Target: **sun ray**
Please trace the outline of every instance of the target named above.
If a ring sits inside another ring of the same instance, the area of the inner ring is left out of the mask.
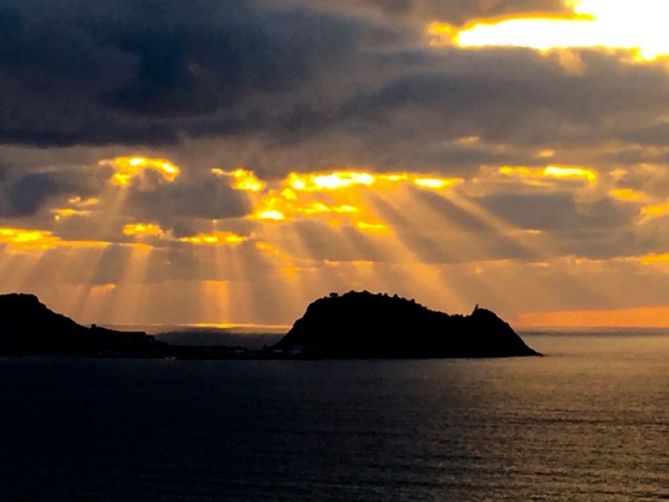
[[[491,280],[486,273],[488,268],[504,261],[525,258],[518,255],[516,243],[516,231],[513,235],[503,234],[479,221],[449,202],[447,198],[440,194],[424,193],[414,193],[411,204],[420,214],[420,220],[425,227],[430,228],[451,229],[444,238],[450,242],[457,241],[457,247],[449,250],[449,256],[452,262],[441,266],[438,275],[444,283],[458,284],[458,293],[457,300],[460,309],[471,308],[474,303],[480,303],[489,298],[489,304],[502,305],[508,296],[508,289],[503,285]],[[459,272],[456,280],[455,269]]]
[[[98,235],[121,241],[114,244],[102,241],[87,249],[84,242],[65,241],[55,233],[28,229],[5,231],[4,244],[35,252],[30,265],[3,258],[4,268],[11,267],[24,283],[34,283],[48,269],[58,271],[54,280],[64,286],[46,288],[59,293],[65,311],[81,318],[140,323],[156,318],[157,306],[170,307],[167,318],[190,323],[232,324],[272,323],[276,318],[288,323],[314,297],[356,288],[395,292],[450,311],[466,309],[479,298],[477,291],[485,290],[484,297],[510,306],[502,287],[489,277],[503,277],[502,270],[523,262],[550,267],[553,260],[564,256],[559,240],[543,230],[518,228],[490,211],[471,194],[473,181],[425,173],[380,173],[360,168],[288,175],[284,180],[263,181],[250,170],[222,172],[216,175],[250,198],[255,215],[262,210],[280,212],[282,219],[245,218],[198,223],[192,234],[177,235],[154,222],[142,221],[127,214],[128,188],[110,182],[94,203],[86,204],[86,214],[63,215],[56,228],[71,217],[96,218]],[[500,167],[493,175],[496,181],[511,178],[587,188],[601,183],[595,170],[555,164],[544,168]],[[111,249],[122,251],[125,262],[117,277],[101,277],[100,269]],[[550,286],[524,276],[513,283],[542,297],[551,295]],[[173,269],[169,257],[182,256],[184,274]],[[179,294],[168,298],[164,290],[177,288]],[[75,212],[84,201],[72,201]],[[85,265],[75,274],[74,263]],[[514,305],[510,311],[522,310],[522,305]],[[46,245],[40,257],[35,253]]]
[[[514,235],[514,242],[527,251],[528,256],[524,259],[530,263],[550,263],[561,257],[569,257],[569,254],[558,240],[546,232],[522,231],[469,198],[460,195],[453,192],[442,195],[462,209],[502,234]],[[603,296],[611,300],[612,295],[598,289],[585,281],[579,276],[578,272],[567,269],[563,271],[584,295],[594,299]],[[535,280],[528,278],[522,279],[527,282],[524,287],[537,291],[545,290],[546,286]],[[560,291],[555,291],[555,294],[560,294]]]
[[[34,292],[34,286],[29,279],[30,276],[43,258],[47,251],[46,249],[37,249],[18,251],[13,251],[5,248],[4,252],[9,257],[0,271],[0,277],[2,277],[2,287],[8,292]]]
[[[125,261],[121,274],[111,295],[105,310],[106,317],[116,322],[121,320],[128,324],[140,324],[144,321],[141,315],[146,287],[146,274],[154,249],[150,246],[136,243],[130,246],[123,246]]]
[[[436,281],[435,277],[443,278],[439,272],[437,264],[450,255],[439,242],[425,232],[422,226],[422,215],[416,215],[410,216],[406,214],[407,207],[412,207],[405,203],[400,205],[395,197],[392,201],[377,194],[374,199],[375,205],[392,227],[396,236],[397,249],[396,254],[398,262],[404,264],[410,264],[411,271],[402,270],[408,275],[407,280],[415,285],[428,298],[446,298],[451,299],[451,303],[459,305],[463,303],[463,299],[447,281],[442,280]],[[411,228],[411,234],[406,231]]]

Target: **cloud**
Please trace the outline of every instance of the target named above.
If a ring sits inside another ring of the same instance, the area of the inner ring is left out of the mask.
[[[147,188],[136,182],[130,189],[125,213],[141,222],[156,222],[165,230],[173,230],[176,237],[192,235],[197,227],[197,220],[218,220],[244,216],[250,212],[251,206],[245,194],[234,190],[210,176],[199,176],[189,179],[178,179],[173,183],[158,183]]]
[[[4,216],[13,217],[24,217],[34,215],[48,197],[52,196],[59,188],[56,182],[52,178],[45,174],[36,173],[27,175],[13,183],[7,188],[7,198]]]
[[[588,51],[580,51],[585,70],[577,76],[565,71],[558,57],[524,49],[502,49],[464,50],[446,48],[432,51],[425,49],[411,63],[370,56],[369,68],[361,69],[354,65],[342,70],[345,80],[358,83],[355,89],[340,90],[341,83],[333,84],[338,91],[323,96],[322,92],[297,93],[280,108],[265,106],[250,107],[241,114],[234,110],[213,115],[193,124],[188,133],[191,137],[229,138],[238,153],[247,146],[253,155],[239,153],[235,160],[263,168],[268,162],[258,149],[272,152],[273,170],[285,173],[286,166],[298,164],[312,170],[319,165],[368,165],[383,168],[400,168],[405,165],[425,170],[470,172],[482,165],[508,164],[541,165],[540,152],[550,148],[561,163],[588,165],[593,163],[612,168],[618,163],[611,148],[631,148],[651,144],[660,146],[665,127],[661,118],[669,102],[669,77],[661,63],[640,65],[622,61],[617,55]],[[667,152],[656,152],[652,159],[666,162]],[[478,137],[477,144],[460,144],[460,139]],[[651,155],[646,150],[641,160]]]
[[[44,170],[34,167],[29,171],[13,166],[6,166],[0,178],[0,217],[9,218],[27,218],[35,216],[43,209],[48,208],[58,201],[72,197],[89,197],[98,193],[104,185],[105,181],[100,172],[95,172],[76,169],[54,170]]]
[[[360,1],[344,0],[336,3],[336,8],[355,9],[403,18],[432,20],[436,18],[454,24],[462,24],[477,19],[533,13],[560,14],[569,14],[570,10],[564,1],[560,0],[453,0],[446,1],[440,0],[364,0]],[[321,1],[325,6],[332,6],[330,2]]]
[[[54,3],[41,0],[8,0],[0,8],[0,49],[3,80],[1,85],[0,141],[24,144],[63,146],[78,144],[167,144],[175,142],[187,128],[191,118],[206,116],[222,108],[239,108],[258,96],[275,97],[318,77],[324,69],[353,57],[366,41],[395,35],[391,30],[363,19],[306,9],[287,9],[252,1],[231,0],[190,2],[179,0],[161,2],[118,0],[103,3],[81,0]]]
[[[427,20],[439,18],[452,23],[524,12],[566,12],[562,1],[458,1],[398,0],[336,3],[292,1],[281,2],[228,0],[191,2],[168,0],[156,8],[153,2],[72,0],[54,3],[43,0],[5,0],[0,8],[1,35],[0,142],[37,147],[86,145],[149,146],[192,157],[196,146],[184,154],[184,145],[214,141],[222,164],[244,164],[277,177],[289,169],[358,164],[394,169],[409,165],[417,169],[470,171],[484,164],[527,164],[536,159],[534,149],[551,148],[574,163],[598,161],[613,166],[612,152],[596,151],[614,141],[627,146],[654,144],[660,146],[666,127],[661,118],[669,97],[669,77],[660,63],[633,64],[612,53],[573,50],[583,69],[577,75],[564,68],[564,57],[520,49],[464,49],[428,46],[425,32]],[[464,137],[479,137],[478,145],[458,143]]]
[[[62,206],[65,216],[49,223],[60,237],[71,239],[91,239],[109,242],[132,242],[136,236],[157,245],[178,244],[178,239],[212,231],[212,221],[240,219],[250,213],[251,205],[245,193],[232,189],[209,173],[182,174],[172,179],[165,179],[158,171],[146,170],[129,181],[127,185],[119,186],[110,182],[110,174],[96,193],[93,204],[65,202]],[[154,231],[134,233],[126,229],[137,225],[144,226]],[[50,211],[57,211],[58,206],[55,202],[49,205]]]

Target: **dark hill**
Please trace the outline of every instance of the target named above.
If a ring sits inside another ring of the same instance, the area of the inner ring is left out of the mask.
[[[274,348],[286,352],[307,354],[316,357],[339,358],[414,358],[535,356],[540,354],[528,347],[509,325],[491,311],[477,308],[469,316],[451,315],[430,310],[414,301],[398,297],[366,292],[350,292],[340,296],[334,294],[311,303],[304,315]]]
[[[143,333],[135,332],[120,332],[94,326],[90,328],[85,327],[62,315],[52,312],[33,295],[19,294],[0,295],[0,356],[53,355],[107,357],[163,357],[166,345]]]

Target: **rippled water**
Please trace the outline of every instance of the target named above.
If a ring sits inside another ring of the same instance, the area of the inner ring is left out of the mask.
[[[0,500],[405,500],[575,500],[669,499],[669,336],[540,336],[525,337],[531,346],[550,355],[544,358],[489,360],[269,362],[106,361],[63,359],[0,359]]]

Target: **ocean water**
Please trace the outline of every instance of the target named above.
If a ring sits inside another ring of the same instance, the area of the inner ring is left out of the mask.
[[[120,361],[61,359],[0,359],[0,500],[173,501],[212,500],[669,500],[669,335],[526,335],[529,345],[549,355],[543,358],[485,360],[260,362]]]

